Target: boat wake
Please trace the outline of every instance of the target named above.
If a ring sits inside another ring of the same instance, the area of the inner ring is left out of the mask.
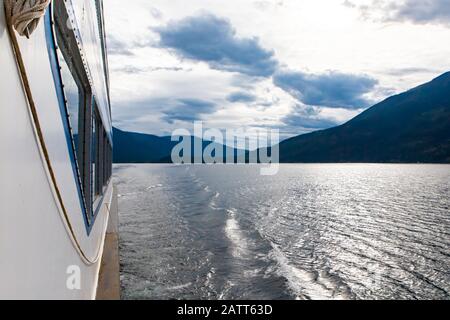
[[[232,255],[235,257],[240,257],[240,258],[244,257],[249,253],[248,244],[248,240],[239,225],[239,223],[236,218],[236,213],[237,213],[236,209],[232,208],[227,210],[228,215],[228,219],[226,220],[225,229],[225,233],[230,241],[232,245]]]
[[[272,244],[273,248],[269,255],[270,258],[276,261],[277,266],[276,273],[287,280],[290,288],[295,296],[297,300],[346,300],[351,298],[351,294],[347,288],[344,289],[332,279],[332,277],[324,272],[312,272],[303,270],[293,265],[286,256],[276,245]]]

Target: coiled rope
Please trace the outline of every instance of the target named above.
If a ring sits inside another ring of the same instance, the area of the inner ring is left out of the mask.
[[[8,20],[14,28],[18,33],[19,35],[29,37],[37,27],[40,20],[45,14],[47,8],[51,1],[52,0],[4,0],[5,2],[6,15]]]
[[[45,163],[62,213],[61,214],[73,244],[76,250],[84,263],[89,266],[93,265],[99,261],[106,232],[107,226],[106,220],[104,226],[102,242],[93,260],[87,256],[83,250],[76,236],[72,225],[71,225],[67,210],[64,204],[61,192],[58,187],[57,181],[46,145],[37,112],[26,70],[25,65],[14,29],[20,34],[28,38],[38,25],[40,18],[44,16],[48,5],[50,4],[51,0],[4,0],[7,25],[12,43],[17,64],[20,74],[33,121],[36,134]],[[110,209],[105,202],[108,214],[110,214]]]

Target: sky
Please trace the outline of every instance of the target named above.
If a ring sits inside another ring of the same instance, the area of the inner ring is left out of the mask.
[[[293,136],[342,124],[383,99],[429,81],[450,69],[450,0],[216,0],[108,0],[104,2],[105,10],[114,126],[124,130],[161,135],[169,135],[177,128],[191,129],[194,121],[203,121],[204,127],[224,130],[242,128],[252,133],[262,129],[279,129],[282,138]]]

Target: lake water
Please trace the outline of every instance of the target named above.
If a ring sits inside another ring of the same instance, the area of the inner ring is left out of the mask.
[[[115,165],[114,176],[119,192],[121,276],[123,298],[128,299],[450,299],[450,165],[368,165],[364,164],[332,165],[282,165],[278,175],[262,177],[258,166],[233,166]]]

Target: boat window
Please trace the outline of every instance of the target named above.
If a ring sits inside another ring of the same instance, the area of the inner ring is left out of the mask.
[[[76,170],[82,201],[88,222],[90,222],[90,213],[92,210],[90,191],[91,188],[90,183],[91,178],[90,167],[90,145],[89,140],[91,127],[90,122],[91,116],[90,112],[91,98],[92,95],[88,77],[86,73],[76,37],[73,30],[67,26],[68,17],[64,1],[55,1],[53,6],[54,10],[54,26],[57,49],[56,49],[61,79],[68,125],[72,141],[74,166]]]
[[[92,94],[91,85],[86,69],[85,62],[80,48],[81,44],[77,31],[68,23],[69,19],[65,1],[53,1],[53,12],[57,63],[59,67],[61,83],[58,82],[60,92],[64,99],[64,105],[67,117],[65,125],[69,128],[72,145],[73,165],[76,173],[82,200],[83,209],[88,227],[92,225],[99,207],[100,198],[104,193],[111,176],[112,161],[112,150],[110,140],[104,128],[99,106],[96,102],[96,97]]]
[[[107,136],[105,131],[103,131],[103,138],[104,142],[103,147],[103,164],[104,162],[102,175],[103,181],[103,183],[104,189],[107,185],[108,180],[107,173],[107,169],[109,165],[108,156],[108,141]]]
[[[95,110],[94,110],[92,118],[92,149],[91,147],[92,152],[91,156],[92,170],[92,184],[93,198],[94,202],[95,200],[99,194],[98,179],[98,165],[99,161],[98,160],[99,155],[98,151],[99,143],[98,135],[99,137],[98,130],[98,119]]]
[[[74,67],[74,63],[69,53],[64,50],[63,33],[57,33],[61,36],[58,37],[61,50],[57,50],[59,61],[61,78],[62,78],[66,106],[72,138],[75,150],[75,156],[80,173],[83,172],[83,154],[82,141],[83,137],[82,133],[83,129],[82,123],[83,119],[83,111],[85,107],[85,96],[83,86]]]
[[[80,104],[83,102],[82,91],[80,88],[79,81],[76,80],[76,76],[71,71],[60,50],[59,52],[58,50],[60,62],[61,74],[64,84],[64,89],[66,100],[67,110],[69,114],[70,127],[74,138],[75,147],[77,151],[77,156],[79,149],[79,119],[79,114]]]
[[[108,138],[107,139],[106,131],[105,134],[105,140],[106,142],[104,146],[105,146],[105,152],[104,150],[105,155],[104,164],[105,162],[103,176],[104,174],[104,181],[105,187],[109,182],[111,177],[112,163],[112,148]]]
[[[94,100],[93,106],[93,110],[92,135],[92,144],[91,148],[92,152],[92,174],[93,198],[94,202],[99,196],[103,195],[106,187],[105,171],[108,165],[106,161],[107,138],[105,129],[104,128],[97,107],[97,105]]]
[[[98,175],[99,193],[103,195],[104,193],[104,181],[103,172],[105,164],[104,161],[104,146],[105,142],[104,137],[104,130],[102,125],[99,129],[99,139],[100,143],[98,153],[99,151],[99,166]]]

